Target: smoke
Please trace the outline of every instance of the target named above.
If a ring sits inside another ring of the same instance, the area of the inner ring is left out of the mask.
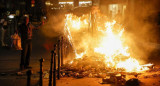
[[[147,61],[147,60],[150,55],[152,51],[156,49],[159,38],[159,36],[158,38],[159,32],[157,26],[156,19],[159,3],[158,5],[159,1],[157,0],[128,0],[132,2],[128,2],[127,4],[125,14],[125,20],[121,22],[125,27],[125,30],[124,35],[126,40],[125,41],[126,43],[129,47],[129,51],[131,54],[131,56],[139,60],[142,60]],[[46,36],[51,38],[58,37],[64,34],[64,29],[65,23],[64,19],[65,19],[64,13],[60,12],[60,13],[55,14],[48,17],[48,22],[43,26],[42,33]],[[80,53],[86,51],[84,50],[90,51],[88,50],[92,50],[92,45],[96,46],[98,46],[93,44],[98,44],[97,41],[98,36],[92,37],[92,34],[84,33],[82,33],[87,31],[80,30],[82,31],[72,34],[72,37],[76,39],[72,40],[74,41],[74,46],[71,47],[76,48],[77,52]]]
[[[64,21],[65,18],[64,17],[64,12],[60,11],[52,10],[52,12],[48,12],[47,15],[47,19],[46,21],[40,30],[41,30],[41,32],[44,38],[43,43],[43,47],[49,52],[54,49],[53,45],[57,43],[60,36],[62,36],[64,32],[64,24],[65,26]]]
[[[63,34],[64,30],[64,24],[65,26],[64,21],[64,13],[62,12],[57,12],[57,13],[50,15],[47,17],[47,21],[42,28],[43,28],[42,31],[43,34],[47,37],[54,38],[52,37],[57,37]]]
[[[157,25],[157,20],[156,20],[158,12],[158,8],[159,8],[157,3],[159,2],[158,0],[142,1],[135,0],[135,3],[132,3],[134,2],[128,4],[129,9],[127,9],[126,15],[126,19],[124,25],[125,23],[127,27],[126,29],[127,33],[125,34],[128,41],[127,41],[130,46],[130,52],[132,52],[132,56],[134,56],[141,60],[147,61],[148,57],[152,54],[150,53],[155,50],[158,45],[159,35],[159,31]]]
[[[157,15],[158,0],[149,1],[145,1],[133,0],[132,1],[127,3],[127,5],[125,15],[125,20],[120,20],[120,24],[124,24],[123,25],[125,28],[124,36],[126,45],[130,46],[129,47],[129,51],[132,57],[138,59],[138,60],[147,61],[148,57],[151,55],[152,51],[154,51],[158,45],[157,44],[159,39],[158,34],[159,36],[159,31],[158,31],[156,19]],[[79,50],[79,52],[84,52],[84,50],[86,50],[92,52],[90,48],[95,48],[96,45],[94,44],[100,44],[95,42],[97,42],[97,39],[95,38],[99,38],[102,37],[95,34],[97,33],[94,33],[95,37],[91,37],[91,34],[87,35],[87,34],[80,33],[76,33],[71,35],[73,36],[71,37],[76,38],[72,41],[74,41],[74,46],[76,46],[76,50]],[[116,16],[119,17],[121,16]],[[80,31],[83,32],[85,31]],[[118,17],[117,19],[119,19]],[[96,28],[95,26],[94,28]],[[92,47],[93,45],[94,47]],[[143,63],[142,61],[141,63]],[[92,41],[89,41],[90,40]],[[92,54],[93,56],[93,53]]]

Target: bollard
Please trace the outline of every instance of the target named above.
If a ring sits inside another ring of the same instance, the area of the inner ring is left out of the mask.
[[[65,38],[63,38],[63,57],[65,57]]]
[[[60,79],[60,40],[58,40],[58,69],[57,78]]]
[[[63,53],[64,55],[63,51],[64,47],[63,46],[63,37],[61,37],[61,66],[63,66]]]
[[[49,82],[49,86],[52,86],[52,77],[53,65],[53,57],[54,51],[51,51],[51,60],[50,69]]]
[[[26,72],[27,76],[27,86],[30,86],[31,82],[30,84],[31,80],[31,76],[32,72],[33,71],[29,70]]]
[[[54,50],[54,60],[52,61],[54,61],[53,74],[53,86],[56,86],[56,52]],[[58,45],[55,45],[54,49],[56,49],[56,46]]]
[[[40,79],[39,86],[43,86],[43,65],[44,59],[42,58],[38,61],[40,61]]]

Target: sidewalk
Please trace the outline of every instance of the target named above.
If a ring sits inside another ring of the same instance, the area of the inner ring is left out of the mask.
[[[19,51],[12,50],[4,48],[1,47],[0,50],[0,84],[1,84],[0,86],[26,86],[27,78],[26,74],[21,75],[17,75],[18,70],[19,71],[20,55],[21,52]],[[39,77],[39,59],[43,57],[45,59],[44,66],[44,70],[48,70],[49,68],[50,60],[48,60],[51,58],[46,56],[48,55],[44,55],[46,54],[41,52],[41,56],[37,56],[36,53],[33,53],[31,59],[30,64],[33,68],[32,67],[33,74],[31,79],[32,79],[31,83],[33,84],[30,86],[34,86],[38,83]]]
[[[20,51],[12,50],[5,48],[0,47],[0,86],[26,86],[27,78],[26,74],[25,73],[21,75],[17,75],[18,70],[19,72],[20,54],[21,53]],[[38,86],[39,82],[39,64],[40,64],[39,60],[40,58],[44,58],[45,60],[43,64],[44,71],[44,75],[45,75],[48,77],[44,77],[43,84],[43,86],[48,86],[49,80],[49,78],[48,78],[50,66],[50,61],[51,55],[50,51],[46,51],[41,45],[42,44],[37,45],[35,44],[37,40],[36,39],[33,43],[34,47],[33,48],[32,54],[30,62],[31,62],[30,64],[32,67],[33,75],[32,73],[31,80],[31,86]],[[57,86],[116,86],[113,84],[99,84],[102,82],[102,78],[90,78],[84,77],[86,78],[77,79],[70,77],[64,77],[59,80],[57,80]],[[139,86],[160,86],[160,70],[159,71],[153,72],[154,73],[150,72],[149,71],[148,75],[144,75],[138,76],[141,78],[138,78],[143,84]],[[158,50],[157,52],[159,52]],[[160,67],[158,68],[160,69]],[[154,53],[153,54],[154,56]]]
[[[21,75],[17,75],[17,73],[19,70],[20,55],[20,51],[15,51],[2,48],[0,48],[0,80],[0,86],[26,86],[27,84],[27,75],[25,73]],[[102,79],[100,78],[87,78],[77,79],[70,77],[65,77],[58,80],[57,81],[57,86],[104,86],[101,84],[100,83]],[[33,73],[31,77],[31,86],[39,86],[39,59],[42,57],[34,57],[36,56],[36,52],[35,54],[34,52],[31,58],[31,64]],[[42,53],[42,52],[40,53],[43,58],[43,56],[45,57],[44,66],[44,75],[47,74],[45,78],[44,76],[43,82],[43,86],[48,86],[49,81],[49,77],[50,61],[50,55],[49,51],[47,56],[46,53]],[[108,85],[105,84],[105,86],[109,86],[112,86],[108,84]]]

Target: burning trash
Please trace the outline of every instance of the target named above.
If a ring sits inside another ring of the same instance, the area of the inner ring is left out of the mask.
[[[154,64],[150,64],[142,65],[139,62],[139,61],[132,57],[129,51],[129,47],[126,42],[125,36],[124,34],[125,30],[122,25],[118,24],[115,20],[111,21],[105,16],[98,14],[93,16],[92,14],[87,14],[80,17],[78,17],[75,15],[71,14],[67,14],[66,16],[65,25],[65,35],[73,49],[74,59],[67,63],[66,66],[78,70],[84,70],[90,72],[89,76],[93,75],[92,76],[95,74],[90,74],[95,72],[96,71],[98,71],[102,73],[109,72],[142,72],[150,69],[148,68]],[[95,69],[94,72],[91,72],[92,69],[96,68]]]

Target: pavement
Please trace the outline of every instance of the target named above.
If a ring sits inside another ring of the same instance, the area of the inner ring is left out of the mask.
[[[22,74],[19,74],[20,55],[21,53],[20,51],[14,50],[10,48],[4,47],[0,47],[0,86],[27,86],[27,78],[26,71],[22,72]],[[32,66],[32,70],[33,72],[31,78],[31,86],[39,86],[39,74],[40,64],[39,60],[40,58],[44,58],[45,60],[43,64],[44,75],[43,86],[48,86],[49,78],[48,74],[49,76],[50,60],[51,55],[50,51],[53,49],[50,46],[54,45],[57,41],[57,39],[56,38],[52,39],[49,38],[47,39],[42,36],[41,35],[38,31],[35,31],[34,34],[35,35],[33,38],[33,49],[31,57],[30,64]],[[101,84],[102,80],[102,78],[84,78],[78,79],[71,77],[64,77],[59,80],[57,80],[57,86],[116,86],[113,84]],[[139,79],[140,79],[143,84],[140,85],[143,86],[160,86],[160,69],[159,71],[155,71],[147,73],[145,73],[149,75],[141,75]],[[159,57],[159,50],[158,50],[154,52],[153,51],[153,55],[156,59],[156,62],[159,63],[160,61],[157,61],[157,53]],[[47,44],[48,42],[48,46]],[[50,41],[51,40],[53,41]],[[45,44],[47,45],[44,45]]]
[[[15,50],[14,50],[7,48],[1,47],[0,50],[0,81],[1,85],[0,86],[26,86],[27,78],[26,72],[27,70],[22,73],[23,74],[17,74],[21,71],[19,71],[20,57],[20,53],[22,52]],[[32,83],[31,81],[32,85],[30,86],[34,86],[38,83],[39,77],[39,64],[40,64],[39,60],[40,58],[44,58],[45,59],[44,66],[44,70],[48,70],[50,61],[48,56],[50,56],[50,55],[49,51],[48,54],[42,53],[42,54],[38,56],[38,53],[32,54],[30,62],[30,64],[32,67],[33,74],[32,75]]]
[[[23,72],[19,74],[18,75],[19,71],[20,55],[20,51],[14,50],[7,48],[1,47],[0,50],[0,86],[27,86],[27,78],[26,71]],[[29,64],[33,67],[32,70],[33,72],[31,76],[31,85],[29,86],[39,86],[39,63],[39,59],[43,57],[45,59],[43,67],[44,69],[44,73],[43,86],[48,86],[49,81],[49,77],[50,59],[50,51],[48,51],[42,47],[38,47],[34,46],[31,58],[31,63]],[[102,78],[89,78],[87,77],[78,79],[71,77],[64,77],[59,80],[56,81],[56,86],[117,86],[114,84],[101,84],[102,82]],[[158,71],[154,71],[150,72],[140,75],[138,79],[141,81],[141,85],[139,86],[160,86],[160,67],[158,67]],[[133,77],[135,76],[130,76]]]
[[[26,74],[27,70],[22,72],[19,71],[20,57],[21,52],[17,50],[14,50],[10,48],[6,47],[0,47],[0,86],[27,86],[27,76]],[[49,50],[47,50],[43,47],[41,47],[42,45],[42,43],[37,45],[37,41],[36,43],[34,39],[33,44],[33,49],[31,57],[30,64],[32,67],[32,72],[33,72],[31,76],[31,86],[39,86],[39,74],[40,64],[39,60],[40,58],[44,58],[45,60],[43,64],[44,76],[43,82],[43,86],[48,86],[49,81],[49,77],[50,59],[51,55]],[[57,86],[102,86],[102,84],[100,84],[101,78],[86,78],[78,79],[70,77],[64,77],[59,80],[57,80]],[[104,85],[107,86],[112,86],[110,85]],[[40,43],[39,41],[38,43]]]
[[[25,71],[21,74],[16,74],[19,73],[19,67],[20,63],[21,51],[12,49],[8,43],[9,47],[1,47],[0,45],[0,86],[26,86],[27,78],[26,71],[28,70]],[[31,77],[31,86],[38,86],[39,80],[39,75],[40,65],[40,61],[39,63],[40,58],[44,58],[45,60],[43,64],[44,64],[43,69],[44,67],[44,71],[49,71],[50,63],[50,59],[51,55],[50,52],[52,49],[53,48],[49,46],[53,46],[54,44],[57,40],[56,38],[50,39],[48,38],[47,40],[40,32],[40,30],[34,30],[33,33],[34,34],[32,43],[33,45],[33,47],[30,62],[30,66],[32,66],[32,69],[33,73]],[[46,49],[45,47],[46,47],[50,47]],[[45,46],[44,45],[45,43]]]

